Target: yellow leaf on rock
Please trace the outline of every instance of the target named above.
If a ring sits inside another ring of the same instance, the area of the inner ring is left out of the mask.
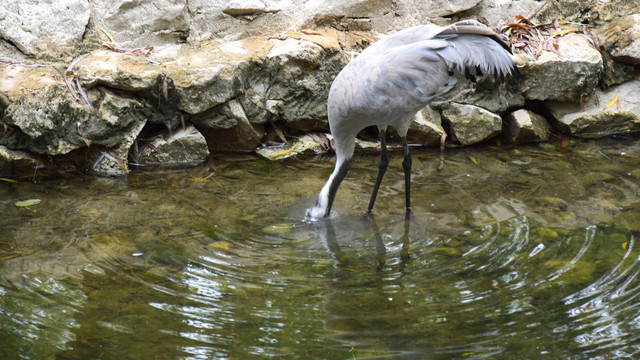
[[[616,93],[616,94],[606,105],[603,110],[604,110],[612,106],[617,102],[619,95],[619,93]]]

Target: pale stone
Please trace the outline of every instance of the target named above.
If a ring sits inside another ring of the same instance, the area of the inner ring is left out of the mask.
[[[190,126],[184,129],[180,129],[167,138],[158,138],[153,141],[150,146],[140,150],[138,163],[145,164],[153,163],[164,165],[174,165],[205,161],[209,154],[206,139],[194,127]]]
[[[600,54],[583,35],[573,33],[559,39],[557,53],[544,50],[537,59],[526,64],[522,70],[524,77],[521,90],[525,98],[531,100],[550,100],[578,102],[582,96],[590,94],[596,86],[603,67],[603,61]]]
[[[640,131],[640,99],[638,95],[640,91],[640,83],[632,81],[603,90],[598,89],[593,96],[586,99],[583,109],[580,104],[556,102],[551,101],[546,103],[548,109],[553,116],[556,126],[562,131],[573,135],[585,137],[596,137],[627,132]],[[616,96],[618,98],[609,107],[605,108]],[[618,110],[618,100],[621,104]]]
[[[452,137],[464,145],[469,145],[486,140],[500,133],[502,129],[502,119],[497,115],[479,107],[471,105],[456,104],[454,103],[442,111],[443,118],[449,125]]]
[[[16,1],[12,2],[6,1],[0,6],[0,38],[10,43],[17,48],[24,54],[37,56],[41,52],[48,52],[55,56],[72,47],[81,45],[83,36],[89,23],[90,13],[90,4],[88,0],[41,0],[37,1]]]
[[[115,42],[124,47],[141,47],[154,46],[162,44],[184,42],[189,34],[189,13],[186,0],[164,0],[144,1],[122,0],[91,0],[92,15],[95,22],[110,34]],[[103,41],[109,41],[105,35],[101,34]]]
[[[506,124],[505,135],[508,142],[516,144],[534,141],[546,141],[549,137],[550,126],[544,117],[528,110],[521,109],[509,114],[506,118]]]

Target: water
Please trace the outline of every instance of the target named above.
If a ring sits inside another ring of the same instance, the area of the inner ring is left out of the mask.
[[[335,208],[339,215],[329,221],[306,222],[302,216],[332,170],[331,158],[315,158],[276,163],[261,161],[229,164],[212,176],[199,169],[135,173],[120,180],[71,175],[60,177],[27,177],[16,183],[0,182],[0,359],[130,359],[293,358],[572,359],[640,358],[640,172],[640,141],[631,137],[572,143],[568,146],[550,145],[511,148],[489,147],[447,150],[442,170],[437,149],[414,149],[413,218],[405,221],[401,153],[394,152],[372,218],[362,218],[377,170],[377,156],[359,155],[338,193]],[[38,198],[40,204],[18,208],[16,201]]]

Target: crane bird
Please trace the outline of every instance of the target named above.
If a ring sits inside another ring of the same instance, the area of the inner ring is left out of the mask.
[[[426,106],[435,98],[440,97],[451,90],[462,74],[471,79],[475,75],[489,74],[503,81],[506,74],[518,78],[520,74],[510,55],[510,49],[493,30],[475,20],[465,20],[443,27],[432,25],[424,25],[408,28],[382,38],[364,50],[339,73],[333,82],[328,97],[328,121],[335,145],[336,159],[335,168],[312,206],[305,214],[310,218],[329,217],[338,187],[350,168],[354,151],[356,134],[367,126],[378,126],[381,148],[381,155],[378,172],[369,203],[367,213],[372,211],[379,187],[388,165],[388,159],[385,136],[388,125],[394,127],[401,139],[404,150],[403,167],[405,178],[406,211],[410,214],[410,176],[412,161],[406,137],[409,125],[418,111]]]

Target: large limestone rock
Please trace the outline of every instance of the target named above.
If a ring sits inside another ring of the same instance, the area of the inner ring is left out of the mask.
[[[603,90],[598,90],[584,105],[584,110],[579,104],[555,102],[548,102],[547,107],[553,116],[556,126],[565,133],[582,137],[596,137],[613,134],[640,131],[640,99],[638,95],[640,91],[640,82],[632,81]],[[606,107],[616,96],[619,102],[619,109],[617,100],[611,106]]]
[[[121,144],[122,133],[126,133],[138,127],[140,123],[144,124],[153,110],[134,97],[123,95],[116,95],[109,91],[103,90],[91,92],[89,98],[95,103],[93,108],[74,99],[58,74],[52,68],[30,68],[13,65],[0,70],[1,75],[9,75],[0,84],[0,92],[4,94],[9,102],[5,112],[7,124],[18,129],[22,144],[19,148],[40,154],[55,155],[66,154],[74,150],[85,147],[90,144],[111,147]],[[12,81],[12,79],[24,79],[19,73],[41,71],[39,78],[29,77],[33,82]],[[0,138],[0,142],[6,141]]]
[[[527,63],[521,70],[524,78],[521,88],[522,93],[527,100],[550,100],[578,102],[582,96],[590,94],[596,86],[603,68],[603,61],[600,54],[583,35],[573,33],[559,39],[557,52],[547,51],[542,51],[540,56],[536,59]]]
[[[453,104],[442,111],[442,115],[445,122],[448,123],[452,137],[463,145],[471,145],[488,139],[500,133],[502,129],[502,121],[501,117],[482,108],[473,105]]]
[[[509,114],[506,118],[506,123],[505,136],[509,143],[516,144],[537,141],[546,141],[549,137],[550,127],[546,119],[540,115],[528,110],[521,109]]]
[[[12,150],[5,146],[0,145],[0,176],[9,176],[9,175],[26,173],[33,170],[38,163],[38,159],[30,153],[16,150]]]
[[[77,122],[88,118],[91,112],[89,108],[77,102],[72,98],[58,73],[52,67],[32,68],[17,65],[0,68],[0,96],[5,104],[5,123],[15,129],[15,138],[0,138],[0,144],[5,144],[16,141],[15,148],[32,151],[36,153],[53,155],[66,154],[84,143],[78,132]]]
[[[99,26],[108,32],[119,45],[126,47],[144,47],[165,44],[184,42],[189,33],[189,14],[186,0],[165,0],[143,1],[119,0],[91,0],[93,21]],[[102,37],[105,41],[109,39]]]
[[[439,145],[442,136],[445,132],[442,126],[442,121],[440,112],[437,110],[432,110],[430,113],[426,108],[416,114],[415,120],[410,124],[407,135],[407,139],[412,143],[417,143],[423,145],[428,145],[432,146]]]
[[[206,140],[193,126],[189,126],[184,129],[180,129],[166,138],[162,137],[156,138],[149,144],[139,145],[135,160],[137,164],[166,166],[185,165],[183,164],[202,162],[208,157],[209,153],[207,146]]]
[[[45,53],[55,56],[72,50],[74,46],[81,46],[90,18],[90,4],[88,0],[42,0],[38,1],[4,1],[0,7],[0,41],[12,45],[5,47],[11,52],[7,53],[0,53],[0,59],[11,60],[19,59],[24,55],[39,57]],[[10,46],[17,48],[20,52],[15,52]]]
[[[521,15],[529,19],[534,19],[538,13],[544,8],[546,2],[537,0],[521,0],[517,1],[497,0],[484,0],[463,14],[465,15],[476,18],[492,26],[499,26],[506,22],[508,19],[515,15]]]
[[[605,26],[597,29],[598,37],[601,42],[603,47],[609,52],[615,61],[633,65],[640,65],[640,13],[627,16],[619,17],[614,19]]]
[[[561,18],[569,21],[589,23],[593,23],[610,20],[621,15],[640,13],[640,2],[636,1],[612,1],[608,0],[598,1],[570,0],[555,0],[551,1],[540,1],[545,4],[539,10],[532,19],[540,23],[550,22]]]
[[[605,51],[604,60],[583,34],[554,35],[557,45],[519,64],[525,80],[499,86],[489,78],[481,79],[468,94],[454,100],[459,104],[434,104],[434,114],[442,114],[444,127],[463,144],[472,144],[501,132],[501,122],[496,114],[523,107],[525,100],[553,102],[549,107],[558,120],[554,124],[566,132],[579,135],[635,131],[637,122],[633,90],[626,90],[638,63],[636,31],[640,22],[637,2],[600,1],[593,4],[577,0],[539,1],[463,0],[360,0],[345,2],[258,0],[239,1],[161,0],[150,2],[123,0],[47,0],[2,4],[0,12],[0,145],[36,158],[40,154],[72,159],[95,172],[116,176],[127,171],[127,160],[137,158],[135,150],[167,127],[174,131],[182,124],[191,122],[205,137],[210,151],[251,151],[263,141],[265,130],[275,121],[288,135],[327,129],[326,98],[333,79],[354,54],[376,39],[376,35],[427,22],[446,24],[454,18],[478,17],[498,26],[517,12],[540,23],[560,17],[593,25],[586,29],[597,33]],[[425,115],[411,125],[409,135],[413,142],[437,145],[443,132],[439,122],[424,121]],[[82,54],[74,68],[92,106],[72,98],[65,84],[65,68]],[[505,129],[516,143],[530,136],[545,138],[534,130],[536,117],[530,114],[531,126],[515,117]],[[141,56],[99,48],[108,37],[99,26],[124,48],[154,46],[153,51]],[[601,109],[615,93],[599,92],[600,105],[591,105],[596,96],[590,96],[598,82],[619,92],[621,108]],[[585,110],[565,103],[583,101]],[[599,11],[585,11],[591,6]],[[13,64],[18,59],[26,64]]]
[[[61,76],[50,67],[27,67],[19,65],[11,65],[0,69],[0,109],[4,109],[6,123],[10,128],[11,136],[0,137],[0,144],[16,149],[29,151],[36,154],[55,155],[64,155],[80,149],[87,150],[83,161],[94,164],[86,167],[108,175],[121,175],[127,171],[126,165],[129,149],[149,118],[158,117],[155,110],[133,95],[117,94],[105,89],[96,89],[88,92],[88,97],[93,106],[77,101],[72,97]],[[109,157],[103,156],[103,152],[116,154]],[[119,162],[109,158],[119,158]],[[25,76],[25,73],[38,75]]]
[[[198,115],[192,119],[199,131],[203,133],[207,141],[209,148],[212,153],[221,152],[232,152],[236,151],[245,152],[249,152],[253,150],[260,144],[264,134],[264,126],[260,124],[252,124],[247,117],[241,104],[236,100],[232,100],[225,104]]]
[[[443,17],[462,12],[481,2],[480,0],[443,0],[431,1],[409,0],[360,0],[344,2],[334,1],[311,1],[289,2],[273,0],[262,0],[240,1],[235,0],[215,2],[203,0],[189,0],[188,5],[191,16],[191,27],[190,40],[197,42],[214,37],[218,38],[237,39],[266,33],[275,33],[291,29],[324,27],[329,26],[340,30],[363,31],[373,31],[379,33],[386,33],[429,21],[444,22]]]
[[[508,77],[503,83],[499,83],[498,80],[490,76],[484,76],[475,83],[471,83],[464,85],[471,91],[460,98],[454,101],[459,103],[479,106],[489,111],[499,113],[511,108],[522,107],[525,103],[525,99],[519,90],[519,80]]]

